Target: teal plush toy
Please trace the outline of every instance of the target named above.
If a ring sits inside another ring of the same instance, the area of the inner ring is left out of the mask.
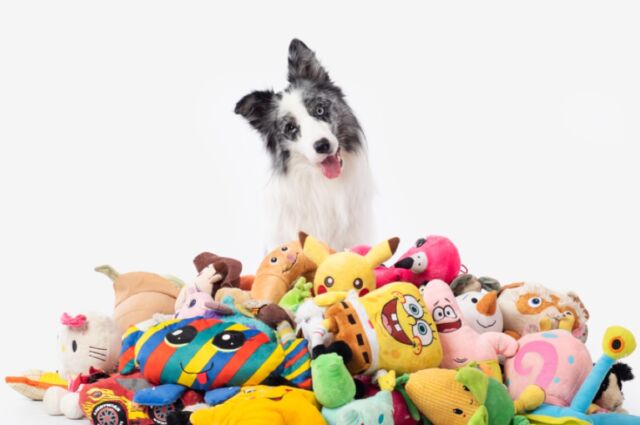
[[[358,425],[362,424],[381,425],[394,425],[392,397],[390,391],[381,391],[376,394],[368,398],[358,400],[354,400],[341,407],[333,409],[323,407],[322,414],[329,425]]]
[[[586,414],[602,382],[606,377],[611,367],[616,361],[629,355],[636,349],[636,340],[629,330],[619,326],[608,328],[603,339],[603,354],[587,377],[574,397],[569,407],[563,407],[548,404],[544,404],[526,416],[532,424],[547,425],[590,425],[640,425],[640,417],[616,413],[606,413]]]

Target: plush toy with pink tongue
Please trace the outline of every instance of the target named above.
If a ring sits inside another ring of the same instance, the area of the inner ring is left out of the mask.
[[[342,168],[343,162],[342,158],[340,154],[340,148],[338,148],[335,154],[330,155],[325,158],[320,164],[321,169],[324,176],[329,179],[334,179],[340,176]]]
[[[479,333],[465,323],[461,310],[451,289],[448,284],[440,280],[433,280],[421,288],[424,300],[433,317],[443,348],[443,358],[440,368],[457,369],[469,364],[475,364],[489,376],[502,382],[502,376],[498,361],[498,356],[509,358],[514,356],[518,349],[517,341],[504,333],[494,332]]]

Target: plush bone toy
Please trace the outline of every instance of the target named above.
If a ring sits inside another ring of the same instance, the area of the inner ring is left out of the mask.
[[[513,357],[518,349],[518,343],[511,337],[502,333],[492,332],[480,334],[466,324],[459,307],[449,285],[440,280],[433,280],[423,287],[423,297],[436,325],[442,343],[444,356],[440,367],[451,369],[458,369],[472,362],[477,362],[482,370],[488,375],[501,381],[501,373],[498,361],[498,356]]]

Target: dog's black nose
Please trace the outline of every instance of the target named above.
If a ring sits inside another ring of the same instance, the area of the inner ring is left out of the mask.
[[[407,257],[395,263],[395,267],[405,269],[411,269],[412,266],[414,261],[412,257]]]
[[[331,145],[329,141],[325,138],[322,138],[314,143],[314,148],[317,153],[321,154],[325,154],[329,153],[331,149]]]

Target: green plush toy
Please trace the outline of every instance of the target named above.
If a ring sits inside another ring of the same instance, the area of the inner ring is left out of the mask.
[[[498,381],[485,375],[482,371],[474,367],[467,366],[457,370],[433,368],[402,376],[397,379],[398,388],[408,400],[412,415],[417,421],[423,414],[433,425],[523,425],[531,422],[517,413],[537,408],[544,401],[544,391],[536,386],[528,387],[515,403],[511,398],[506,387]]]
[[[307,281],[304,277],[300,277],[295,282],[293,288],[288,291],[281,299],[279,303],[280,306],[295,313],[300,305],[308,298],[312,296],[313,283]]]
[[[330,409],[338,408],[348,403],[354,399],[356,391],[355,383],[344,363],[342,357],[335,353],[328,353],[318,357],[311,362],[311,368],[313,388],[316,398],[321,405]]]

